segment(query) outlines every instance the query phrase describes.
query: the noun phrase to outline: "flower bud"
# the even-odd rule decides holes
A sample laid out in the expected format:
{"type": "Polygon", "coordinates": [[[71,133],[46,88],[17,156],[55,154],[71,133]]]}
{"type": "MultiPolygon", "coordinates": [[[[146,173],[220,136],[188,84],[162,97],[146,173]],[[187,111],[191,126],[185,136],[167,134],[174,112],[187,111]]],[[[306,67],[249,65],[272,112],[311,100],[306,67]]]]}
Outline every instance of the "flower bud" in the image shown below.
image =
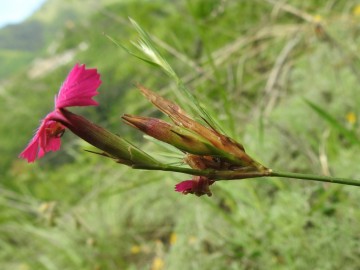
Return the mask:
{"type": "Polygon", "coordinates": [[[64,109],[61,109],[61,115],[63,116],[56,120],[60,122],[75,134],[92,145],[104,151],[106,156],[112,157],[121,163],[128,165],[154,165],[159,164],[157,161],[147,154],[122,138],[116,135],[78,115],[72,113],[64,109]]]}
{"type": "Polygon", "coordinates": [[[142,117],[130,115],[125,114],[122,118],[125,122],[125,123],[138,129],[150,136],[167,143],[170,144],[179,149],[186,152],[198,155],[212,155],[216,154],[216,149],[212,146],[210,142],[205,139],[201,136],[195,133],[188,129],[178,126],[172,125],[166,122],[159,119],[146,117],[142,117]]]}

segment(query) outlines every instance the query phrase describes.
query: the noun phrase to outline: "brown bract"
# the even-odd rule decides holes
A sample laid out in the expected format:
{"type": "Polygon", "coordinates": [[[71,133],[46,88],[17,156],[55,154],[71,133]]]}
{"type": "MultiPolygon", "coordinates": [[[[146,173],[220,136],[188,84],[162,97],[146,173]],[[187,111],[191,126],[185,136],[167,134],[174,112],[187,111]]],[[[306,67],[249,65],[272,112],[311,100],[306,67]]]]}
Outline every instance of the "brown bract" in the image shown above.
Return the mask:
{"type": "Polygon", "coordinates": [[[216,149],[213,147],[211,143],[201,136],[194,132],[190,130],[183,127],[177,126],[166,122],[156,118],[144,117],[126,114],[122,116],[122,118],[126,124],[130,125],[155,138],[159,140],[167,143],[172,145],[177,148],[187,153],[190,153],[198,155],[211,155],[216,153],[216,149]]]}
{"type": "Polygon", "coordinates": [[[210,142],[215,148],[219,150],[218,157],[221,164],[221,161],[226,168],[231,164],[237,167],[250,167],[258,171],[261,171],[267,169],[265,167],[254,160],[248,155],[247,155],[243,146],[231,138],[219,132],[212,127],[207,127],[192,119],[177,105],[153,92],[141,85],[138,85],[138,87],[144,95],[146,97],[161,111],[169,116],[176,125],[187,128],[198,134],[210,142]]]}

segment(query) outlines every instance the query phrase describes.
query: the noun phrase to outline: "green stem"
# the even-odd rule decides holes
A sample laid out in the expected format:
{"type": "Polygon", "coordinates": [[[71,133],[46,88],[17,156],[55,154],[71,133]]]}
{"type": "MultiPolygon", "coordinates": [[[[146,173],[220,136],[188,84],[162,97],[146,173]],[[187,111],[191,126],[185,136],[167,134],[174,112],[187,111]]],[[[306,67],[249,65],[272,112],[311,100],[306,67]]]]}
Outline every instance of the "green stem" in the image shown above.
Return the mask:
{"type": "Polygon", "coordinates": [[[141,165],[132,165],[132,168],[137,169],[150,170],[154,170],[169,171],[182,173],[186,174],[202,176],[206,176],[213,180],[236,180],[250,178],[256,178],[261,177],[268,176],[271,171],[267,169],[263,171],[257,171],[253,169],[251,170],[246,170],[244,167],[244,170],[223,170],[225,171],[210,169],[200,170],[189,168],[185,168],[173,166],[162,164],[156,164],[152,165],[146,164],[145,165],[139,164],[141,165]]]}
{"type": "Polygon", "coordinates": [[[335,183],[341,184],[345,185],[360,186],[360,180],[348,179],[344,178],[340,178],[328,176],[324,176],[307,174],[296,173],[284,172],[277,172],[273,171],[267,176],[272,177],[293,178],[297,179],[308,180],[312,180],[324,182],[335,183]]]}
{"type": "Polygon", "coordinates": [[[193,175],[203,175],[205,176],[209,174],[208,170],[195,170],[195,169],[179,167],[162,164],[151,165],[145,164],[147,165],[138,164],[130,166],[134,169],[151,170],[169,171],[176,172],[193,175]]]}
{"type": "Polygon", "coordinates": [[[214,180],[237,180],[249,178],[272,177],[291,178],[305,180],[311,180],[323,182],[336,183],[345,185],[360,186],[360,180],[333,177],[329,176],[323,176],[317,175],[296,173],[286,172],[278,172],[267,169],[262,172],[252,171],[218,171],[209,169],[205,170],[199,170],[188,168],[184,168],[166,165],[136,165],[132,166],[134,169],[155,170],[170,171],[193,175],[199,175],[206,176],[214,180]]]}

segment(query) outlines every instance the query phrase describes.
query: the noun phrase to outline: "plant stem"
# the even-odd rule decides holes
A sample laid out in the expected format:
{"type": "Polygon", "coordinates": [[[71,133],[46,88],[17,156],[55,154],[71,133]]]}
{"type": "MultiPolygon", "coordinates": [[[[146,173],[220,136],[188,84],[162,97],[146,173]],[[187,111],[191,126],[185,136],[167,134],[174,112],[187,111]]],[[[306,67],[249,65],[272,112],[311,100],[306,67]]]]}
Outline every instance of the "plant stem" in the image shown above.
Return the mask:
{"type": "Polygon", "coordinates": [[[154,170],[169,171],[182,173],[186,174],[202,176],[206,176],[213,180],[237,180],[251,178],[255,178],[269,176],[270,171],[271,170],[267,169],[263,171],[258,171],[254,169],[252,170],[218,170],[210,169],[200,170],[196,169],[179,167],[162,164],[148,165],[149,164],[143,165],[132,165],[132,168],[137,169],[150,170],[154,170]]]}
{"type": "Polygon", "coordinates": [[[188,168],[182,168],[173,166],[165,165],[136,165],[131,167],[135,169],[154,170],[170,171],[194,175],[201,175],[206,176],[214,180],[237,180],[249,178],[270,177],[292,178],[296,179],[307,180],[312,180],[316,181],[334,183],[346,185],[356,186],[360,186],[360,180],[341,178],[308,174],[295,173],[287,172],[283,172],[273,171],[268,169],[262,172],[250,171],[219,171],[207,169],[208,170],[199,170],[188,168]]]}
{"type": "Polygon", "coordinates": [[[345,185],[360,186],[360,180],[348,179],[344,178],[340,178],[328,176],[324,176],[308,174],[295,173],[287,172],[277,172],[273,171],[267,176],[272,177],[293,178],[305,180],[311,180],[325,182],[342,184],[345,185]]]}

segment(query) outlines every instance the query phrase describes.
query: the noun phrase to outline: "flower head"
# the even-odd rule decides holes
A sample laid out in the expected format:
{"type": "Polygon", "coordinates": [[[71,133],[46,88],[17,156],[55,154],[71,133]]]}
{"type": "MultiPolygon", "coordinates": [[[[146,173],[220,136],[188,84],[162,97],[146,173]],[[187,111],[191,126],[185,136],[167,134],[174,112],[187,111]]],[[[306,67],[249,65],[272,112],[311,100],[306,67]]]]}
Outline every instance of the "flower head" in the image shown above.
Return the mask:
{"type": "Polygon", "coordinates": [[[213,184],[215,181],[208,178],[204,176],[192,176],[194,177],[190,180],[186,180],[181,182],[176,185],[175,186],[175,191],[185,194],[190,194],[188,193],[194,194],[198,196],[206,195],[211,196],[212,194],[210,190],[209,186],[213,184]]]}
{"type": "Polygon", "coordinates": [[[358,4],[354,7],[353,11],[353,15],[356,16],[360,16],[360,4],[358,4]]]}
{"type": "Polygon", "coordinates": [[[65,126],[56,120],[64,118],[63,117],[60,109],[75,106],[88,106],[99,105],[92,98],[98,94],[97,89],[101,85],[100,75],[98,74],[96,69],[86,69],[84,65],[76,64],[70,72],[60,89],[58,94],[55,98],[55,109],[46,116],[42,121],[34,136],[24,151],[20,153],[19,157],[25,159],[29,162],[34,162],[37,158],[41,158],[46,152],[59,150],[61,143],[61,137],[65,130],[65,126]]]}
{"type": "Polygon", "coordinates": [[[355,113],[354,112],[350,112],[346,114],[346,119],[348,123],[352,126],[356,123],[357,117],[355,113]]]}

